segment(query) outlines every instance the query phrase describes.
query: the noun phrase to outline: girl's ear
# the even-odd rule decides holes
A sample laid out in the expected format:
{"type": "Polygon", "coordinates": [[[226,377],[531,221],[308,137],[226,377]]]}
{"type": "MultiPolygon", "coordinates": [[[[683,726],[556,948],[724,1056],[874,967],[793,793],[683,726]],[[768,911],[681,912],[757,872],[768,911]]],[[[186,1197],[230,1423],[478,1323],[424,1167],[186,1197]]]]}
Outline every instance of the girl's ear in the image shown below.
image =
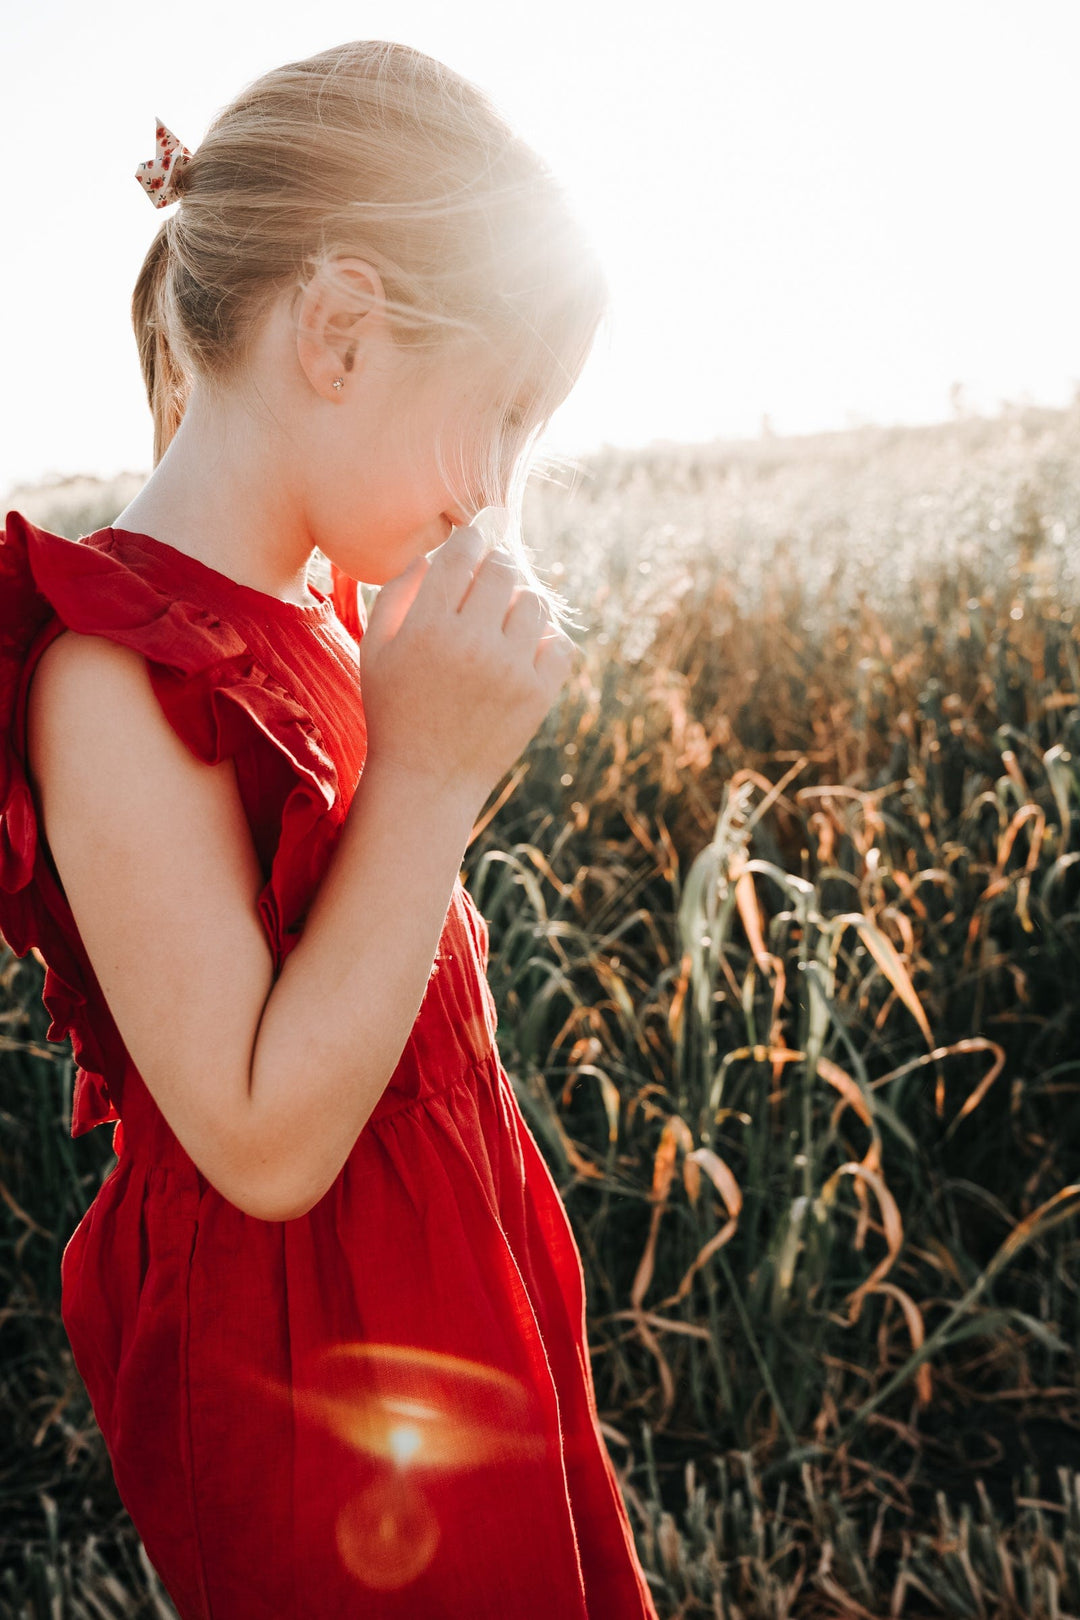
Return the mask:
{"type": "Polygon", "coordinates": [[[385,293],[377,270],[360,258],[342,258],[320,265],[302,291],[297,311],[296,338],[299,363],[312,386],[321,397],[336,401],[340,391],[333,388],[333,380],[353,370],[357,359],[362,366],[365,347],[383,333],[385,293]]]}

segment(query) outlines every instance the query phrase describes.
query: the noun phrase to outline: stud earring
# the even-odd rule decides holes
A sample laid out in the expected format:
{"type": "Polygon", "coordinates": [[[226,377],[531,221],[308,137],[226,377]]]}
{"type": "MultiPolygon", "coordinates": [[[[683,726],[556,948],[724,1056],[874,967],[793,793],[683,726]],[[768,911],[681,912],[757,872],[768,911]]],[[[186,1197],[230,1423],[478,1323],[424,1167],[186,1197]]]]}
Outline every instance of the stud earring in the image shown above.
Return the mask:
{"type": "Polygon", "coordinates": [[[339,390],[344,386],[344,377],[337,377],[332,383],[332,387],[339,390]]]}

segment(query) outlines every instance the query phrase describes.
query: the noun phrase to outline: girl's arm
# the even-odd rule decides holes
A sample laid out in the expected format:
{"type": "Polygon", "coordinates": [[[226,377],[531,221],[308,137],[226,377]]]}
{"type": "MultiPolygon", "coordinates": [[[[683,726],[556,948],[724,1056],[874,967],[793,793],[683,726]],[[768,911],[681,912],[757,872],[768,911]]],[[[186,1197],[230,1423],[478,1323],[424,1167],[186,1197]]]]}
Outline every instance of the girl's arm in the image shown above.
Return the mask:
{"type": "Polygon", "coordinates": [[[193,755],[167,722],[154,695],[142,655],[108,640],[65,631],[44,651],[32,678],[28,711],[28,751],[46,838],[90,961],[128,1051],[183,1148],[221,1194],[253,1217],[281,1221],[304,1213],[330,1186],[397,1064],[422,999],[478,805],[473,795],[433,792],[395,766],[366,768],[303,934],[274,982],[272,954],[256,908],[263,881],[230,760],[208,767],[193,755]]]}
{"type": "Polygon", "coordinates": [[[372,759],[364,769],[332,859],[307,916],[302,936],[285,961],[258,1028],[251,1067],[250,1108],[262,1157],[254,1173],[272,1172],[277,1220],[303,1214],[332,1184],[398,1062],[423,999],[444,922],[471,832],[487,794],[451,788],[395,764],[372,759]],[[298,1128],[311,1137],[297,1154],[298,1128]]]}

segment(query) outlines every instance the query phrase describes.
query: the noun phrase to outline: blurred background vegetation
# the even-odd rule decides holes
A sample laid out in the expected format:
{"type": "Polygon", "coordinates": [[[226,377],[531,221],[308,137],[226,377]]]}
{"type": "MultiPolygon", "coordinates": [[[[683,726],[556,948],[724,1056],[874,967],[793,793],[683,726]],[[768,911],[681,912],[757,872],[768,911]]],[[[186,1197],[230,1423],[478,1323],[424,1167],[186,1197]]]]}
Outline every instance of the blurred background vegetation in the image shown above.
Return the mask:
{"type": "MultiPolygon", "coordinates": [[[[1080,1616],[1080,658],[1080,401],[1068,411],[1009,406],[997,419],[590,456],[570,485],[540,481],[530,490],[526,530],[538,564],[581,612],[584,665],[479,820],[462,875],[488,921],[502,1060],[564,1196],[585,1262],[598,1406],[660,1615],[776,1620],[789,1616],[1080,1616]]],[[[113,1163],[109,1130],[70,1139],[71,1053],[46,1041],[40,963],[0,947],[0,1612],[34,1618],[173,1614],[122,1508],[59,1318],[59,1253],[113,1163]]],[[[80,480],[10,492],[6,506],[72,537],[108,524],[142,480],[80,480]]]]}

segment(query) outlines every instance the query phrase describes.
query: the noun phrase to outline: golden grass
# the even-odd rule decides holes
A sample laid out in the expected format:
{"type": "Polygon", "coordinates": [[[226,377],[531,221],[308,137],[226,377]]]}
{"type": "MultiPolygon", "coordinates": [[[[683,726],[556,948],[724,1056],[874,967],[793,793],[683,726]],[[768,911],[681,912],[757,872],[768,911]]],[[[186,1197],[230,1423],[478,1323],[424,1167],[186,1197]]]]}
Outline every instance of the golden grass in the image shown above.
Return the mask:
{"type": "MultiPolygon", "coordinates": [[[[1080,1180],[1080,639],[1074,622],[1080,535],[1080,413],[1025,410],[991,422],[590,458],[578,488],[534,487],[528,517],[535,557],[587,620],[582,669],[477,822],[465,876],[490,925],[500,1048],[519,1098],[562,1188],[587,1268],[590,1337],[601,1415],[663,1616],[1080,1615],[1080,1312],[1075,1281],[1080,1180]]],[[[105,1166],[52,1144],[43,1170],[32,1133],[19,1122],[3,1162],[11,1329],[23,1333],[55,1242],[105,1166]]],[[[93,1446],[56,1332],[8,1380],[13,1436],[77,1521],[61,1458],[63,1425],[93,1446]]],[[[31,1013],[12,1014],[6,1086],[12,1120],[58,1071],[31,1013]]],[[[37,1512],[23,1487],[17,1521],[28,1539],[37,1512]]],[[[109,521],[81,506],[74,533],[109,521]]],[[[27,979],[15,976],[11,1004],[25,1006],[27,979]]]]}

